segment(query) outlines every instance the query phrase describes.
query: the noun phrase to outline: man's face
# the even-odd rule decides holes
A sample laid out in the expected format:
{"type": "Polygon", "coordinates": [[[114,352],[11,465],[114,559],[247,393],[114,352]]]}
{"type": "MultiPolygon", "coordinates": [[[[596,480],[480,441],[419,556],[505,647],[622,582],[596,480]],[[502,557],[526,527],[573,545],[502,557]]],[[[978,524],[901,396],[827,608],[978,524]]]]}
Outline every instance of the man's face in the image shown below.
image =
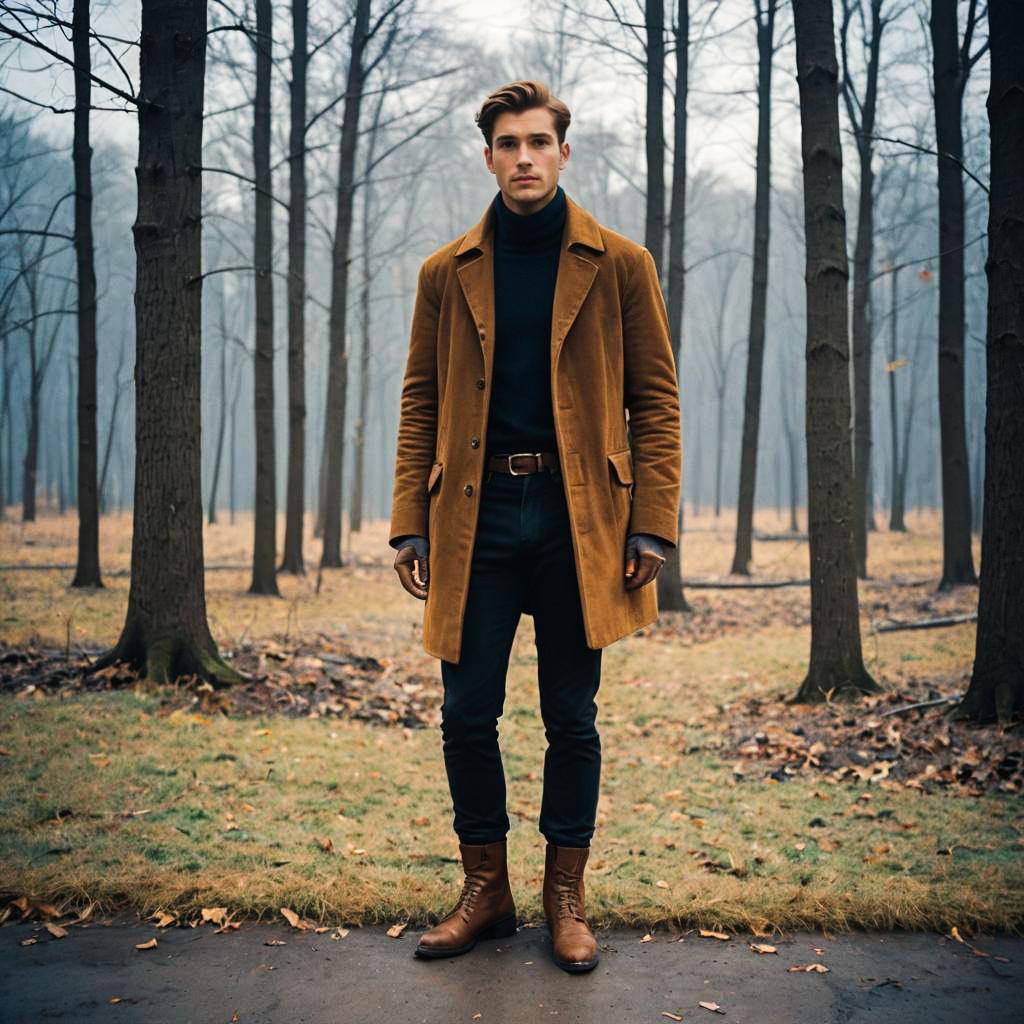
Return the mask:
{"type": "Polygon", "coordinates": [[[519,113],[504,111],[496,118],[492,134],[493,148],[485,146],[484,155],[488,169],[495,175],[504,200],[509,209],[522,215],[533,213],[545,206],[553,198],[560,173],[569,158],[569,144],[564,142],[559,146],[555,130],[554,113],[544,107],[537,107],[519,113]]]}

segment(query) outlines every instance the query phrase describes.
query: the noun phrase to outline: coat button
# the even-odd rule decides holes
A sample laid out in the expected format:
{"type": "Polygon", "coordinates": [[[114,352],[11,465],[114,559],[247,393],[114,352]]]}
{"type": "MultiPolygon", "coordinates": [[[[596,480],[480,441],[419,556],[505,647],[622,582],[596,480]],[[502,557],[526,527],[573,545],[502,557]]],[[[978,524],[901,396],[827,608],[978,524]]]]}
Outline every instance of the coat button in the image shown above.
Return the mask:
{"type": "Polygon", "coordinates": [[[476,387],[481,390],[485,388],[485,383],[484,378],[478,378],[476,381],[476,387]]]}
{"type": "Polygon", "coordinates": [[[475,449],[478,448],[480,443],[478,437],[472,437],[470,441],[471,447],[475,449]]]}
{"type": "Polygon", "coordinates": [[[470,483],[464,486],[464,492],[467,496],[471,496],[473,493],[473,487],[470,483]]]}
{"type": "Polygon", "coordinates": [[[484,340],[485,338],[485,332],[481,330],[479,333],[480,340],[484,340]]]}

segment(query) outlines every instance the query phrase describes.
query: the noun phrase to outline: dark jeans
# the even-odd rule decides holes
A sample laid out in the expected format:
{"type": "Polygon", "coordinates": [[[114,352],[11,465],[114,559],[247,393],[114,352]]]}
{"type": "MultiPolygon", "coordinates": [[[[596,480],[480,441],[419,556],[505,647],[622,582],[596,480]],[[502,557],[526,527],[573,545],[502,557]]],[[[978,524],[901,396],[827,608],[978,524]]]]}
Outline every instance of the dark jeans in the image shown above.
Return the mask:
{"type": "Polygon", "coordinates": [[[602,651],[587,648],[563,479],[546,472],[515,476],[491,471],[484,478],[458,664],[440,661],[444,693],[441,724],[444,758],[454,810],[454,830],[464,844],[482,844],[503,840],[511,826],[506,811],[506,790],[496,722],[503,713],[507,667],[516,630],[523,610],[534,615],[540,707],[547,740],[539,830],[549,842],[562,846],[588,847],[595,828],[601,761],[601,741],[595,724],[602,651]]]}

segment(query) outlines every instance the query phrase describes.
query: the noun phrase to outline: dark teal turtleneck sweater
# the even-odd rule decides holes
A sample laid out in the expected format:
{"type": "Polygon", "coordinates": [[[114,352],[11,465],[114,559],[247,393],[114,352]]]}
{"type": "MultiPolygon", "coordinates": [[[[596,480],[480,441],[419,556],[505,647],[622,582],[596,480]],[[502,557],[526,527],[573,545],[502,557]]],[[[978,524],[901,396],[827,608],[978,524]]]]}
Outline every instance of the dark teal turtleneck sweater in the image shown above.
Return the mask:
{"type": "Polygon", "coordinates": [[[496,336],[487,436],[487,453],[557,451],[550,380],[550,339],[555,286],[566,217],[565,191],[559,185],[553,198],[541,209],[527,216],[512,212],[505,204],[500,191],[493,201],[495,214],[494,273],[496,336]]]}

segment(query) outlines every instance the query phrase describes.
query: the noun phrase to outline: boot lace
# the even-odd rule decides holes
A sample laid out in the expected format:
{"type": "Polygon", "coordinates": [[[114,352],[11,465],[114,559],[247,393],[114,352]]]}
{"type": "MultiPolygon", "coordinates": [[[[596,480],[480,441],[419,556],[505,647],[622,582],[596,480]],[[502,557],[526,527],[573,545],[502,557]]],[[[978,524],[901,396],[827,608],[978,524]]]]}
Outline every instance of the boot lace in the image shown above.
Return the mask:
{"type": "Polygon", "coordinates": [[[454,907],[448,917],[461,913],[464,919],[469,922],[477,898],[484,885],[479,879],[467,877],[464,881],[462,890],[454,907]]]}
{"type": "Polygon", "coordinates": [[[578,885],[579,879],[575,876],[559,871],[557,892],[558,902],[558,918],[571,918],[585,923],[585,918],[579,906],[579,892],[578,885]]]}

